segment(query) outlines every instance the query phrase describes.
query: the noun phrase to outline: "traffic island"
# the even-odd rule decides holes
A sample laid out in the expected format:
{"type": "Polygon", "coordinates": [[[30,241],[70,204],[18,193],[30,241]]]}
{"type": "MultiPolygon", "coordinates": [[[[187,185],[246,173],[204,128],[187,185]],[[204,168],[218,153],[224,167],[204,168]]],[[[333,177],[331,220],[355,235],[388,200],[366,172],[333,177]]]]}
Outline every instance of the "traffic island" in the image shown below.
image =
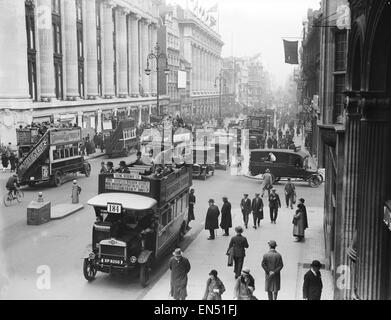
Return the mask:
{"type": "Polygon", "coordinates": [[[84,205],[82,204],[58,204],[60,205],[56,205],[51,208],[51,215],[50,219],[53,220],[57,220],[62,219],[83,209],[84,205]]]}

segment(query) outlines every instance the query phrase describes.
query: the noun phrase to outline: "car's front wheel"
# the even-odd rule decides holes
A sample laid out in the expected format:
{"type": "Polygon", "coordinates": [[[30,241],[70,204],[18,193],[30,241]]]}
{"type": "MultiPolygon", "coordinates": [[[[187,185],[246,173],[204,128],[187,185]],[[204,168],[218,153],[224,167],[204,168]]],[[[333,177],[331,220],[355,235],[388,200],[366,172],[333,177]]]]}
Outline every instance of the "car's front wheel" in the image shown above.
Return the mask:
{"type": "Polygon", "coordinates": [[[96,268],[91,261],[87,258],[84,259],[83,268],[83,273],[86,280],[90,282],[94,280],[96,276],[97,272],[97,270],[96,268]]]}

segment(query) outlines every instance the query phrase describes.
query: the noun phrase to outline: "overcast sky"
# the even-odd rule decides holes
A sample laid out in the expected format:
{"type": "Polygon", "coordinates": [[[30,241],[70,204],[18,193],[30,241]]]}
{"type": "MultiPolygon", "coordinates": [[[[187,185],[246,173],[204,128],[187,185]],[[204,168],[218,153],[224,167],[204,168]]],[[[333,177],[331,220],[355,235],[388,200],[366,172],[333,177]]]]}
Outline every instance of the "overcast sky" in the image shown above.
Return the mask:
{"type": "MultiPolygon", "coordinates": [[[[238,57],[245,56],[251,56],[262,52],[262,59],[267,70],[273,74],[277,85],[284,85],[287,77],[293,70],[294,65],[289,65],[284,63],[283,37],[301,37],[302,33],[302,24],[303,20],[306,16],[308,8],[319,9],[320,5],[320,0],[198,0],[198,3],[207,9],[218,3],[220,15],[220,33],[225,44],[223,48],[222,56],[225,57],[233,55],[238,57]]],[[[190,4],[190,0],[176,0],[177,3],[186,7],[186,1],[190,4]]]]}

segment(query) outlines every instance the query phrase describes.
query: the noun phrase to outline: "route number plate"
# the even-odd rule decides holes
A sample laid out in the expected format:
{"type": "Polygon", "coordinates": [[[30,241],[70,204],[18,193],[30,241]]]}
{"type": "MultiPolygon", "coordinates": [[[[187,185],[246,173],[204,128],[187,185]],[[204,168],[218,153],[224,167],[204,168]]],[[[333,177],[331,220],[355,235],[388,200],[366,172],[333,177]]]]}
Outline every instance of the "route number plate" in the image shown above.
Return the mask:
{"type": "Polygon", "coordinates": [[[109,213],[120,214],[122,211],[122,206],[121,204],[113,203],[108,203],[107,206],[107,212],[109,213]]]}

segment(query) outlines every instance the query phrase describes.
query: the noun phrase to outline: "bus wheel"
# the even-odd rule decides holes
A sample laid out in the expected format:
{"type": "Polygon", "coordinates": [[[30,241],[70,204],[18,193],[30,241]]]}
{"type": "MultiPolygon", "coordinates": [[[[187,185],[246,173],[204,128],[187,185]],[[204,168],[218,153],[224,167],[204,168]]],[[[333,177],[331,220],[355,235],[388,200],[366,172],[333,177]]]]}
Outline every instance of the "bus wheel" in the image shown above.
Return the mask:
{"type": "Polygon", "coordinates": [[[149,283],[149,269],[148,262],[140,264],[140,276],[139,280],[142,287],[145,288],[149,283]]]}
{"type": "Polygon", "coordinates": [[[34,182],[30,181],[29,183],[28,181],[28,186],[32,188],[33,187],[36,185],[36,182],[34,182]]]}
{"type": "Polygon", "coordinates": [[[83,267],[83,273],[86,280],[90,282],[94,280],[96,276],[97,272],[97,270],[93,264],[89,259],[85,258],[84,260],[83,267]]]}
{"type": "Polygon", "coordinates": [[[54,180],[54,184],[57,188],[58,187],[62,185],[62,181],[63,179],[62,175],[60,171],[58,171],[55,173],[54,180]]]}

